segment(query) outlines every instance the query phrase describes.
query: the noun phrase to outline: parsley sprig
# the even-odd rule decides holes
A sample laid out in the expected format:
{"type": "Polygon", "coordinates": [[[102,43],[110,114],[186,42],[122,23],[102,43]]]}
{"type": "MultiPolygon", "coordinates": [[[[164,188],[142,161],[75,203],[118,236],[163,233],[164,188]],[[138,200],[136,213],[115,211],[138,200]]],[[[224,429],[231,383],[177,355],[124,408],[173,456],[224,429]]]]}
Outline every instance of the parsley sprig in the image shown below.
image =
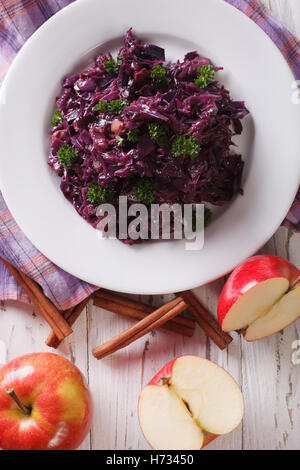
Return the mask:
{"type": "Polygon", "coordinates": [[[139,141],[140,137],[140,132],[138,128],[134,128],[136,129],[129,130],[126,134],[128,141],[133,143],[137,143],[139,141]]]}
{"type": "Polygon", "coordinates": [[[163,86],[167,86],[170,82],[170,78],[168,78],[166,74],[166,70],[161,66],[160,65],[156,65],[152,67],[150,74],[150,76],[158,85],[163,86]]]}
{"type": "MultiPolygon", "coordinates": [[[[211,222],[212,216],[212,212],[209,208],[205,207],[204,208],[204,228],[206,228],[211,222]]],[[[192,215],[192,229],[195,233],[196,230],[197,224],[197,214],[196,210],[193,210],[192,215]]]]}
{"type": "Polygon", "coordinates": [[[119,58],[118,56],[116,60],[113,59],[104,61],[104,66],[109,75],[113,76],[117,76],[119,71],[122,60],[120,57],[119,58]]]}
{"type": "Polygon", "coordinates": [[[210,65],[204,65],[199,67],[197,71],[197,77],[194,81],[196,85],[197,85],[201,88],[205,88],[206,87],[215,80],[215,71],[213,65],[209,64],[210,65]]]}
{"type": "Polygon", "coordinates": [[[106,101],[108,100],[101,100],[93,107],[94,111],[99,111],[108,113],[112,113],[116,115],[121,114],[123,111],[128,105],[128,104],[127,100],[119,99],[115,99],[117,100],[106,101]]]}
{"type": "Polygon", "coordinates": [[[87,200],[91,203],[97,204],[99,205],[107,202],[111,200],[114,196],[114,190],[110,189],[107,189],[100,185],[95,183],[91,183],[89,186],[87,193],[87,200]]]}
{"type": "Polygon", "coordinates": [[[63,145],[59,148],[58,153],[58,159],[61,164],[67,169],[70,169],[73,163],[75,163],[78,157],[78,151],[70,146],[66,145],[63,145]]]}
{"type": "Polygon", "coordinates": [[[164,128],[161,123],[156,122],[152,122],[148,124],[148,130],[150,138],[155,142],[161,147],[162,147],[166,144],[167,140],[167,136],[164,128]]]}
{"type": "Polygon", "coordinates": [[[196,140],[193,136],[189,136],[181,135],[176,137],[172,144],[171,152],[174,157],[184,157],[188,156],[193,160],[198,156],[201,149],[200,145],[199,145],[196,140]]]}
{"type": "Polygon", "coordinates": [[[137,200],[138,201],[146,204],[150,204],[154,202],[155,200],[155,192],[156,186],[152,179],[148,177],[143,177],[137,182],[133,188],[133,192],[137,200]]]}
{"type": "Polygon", "coordinates": [[[52,120],[51,122],[53,127],[54,127],[62,123],[63,122],[63,118],[61,112],[58,110],[56,110],[53,115],[52,120]]]}
{"type": "Polygon", "coordinates": [[[116,139],[117,144],[119,147],[123,147],[125,140],[124,138],[120,136],[116,136],[115,141],[116,139]]]}

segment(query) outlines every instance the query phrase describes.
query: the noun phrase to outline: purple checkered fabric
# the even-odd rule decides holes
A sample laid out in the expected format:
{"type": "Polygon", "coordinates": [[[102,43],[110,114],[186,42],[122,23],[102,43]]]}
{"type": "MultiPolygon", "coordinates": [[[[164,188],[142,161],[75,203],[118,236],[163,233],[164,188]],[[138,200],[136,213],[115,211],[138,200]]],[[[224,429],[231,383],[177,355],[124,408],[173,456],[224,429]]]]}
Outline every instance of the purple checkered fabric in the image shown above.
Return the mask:
{"type": "MultiPolygon", "coordinates": [[[[75,305],[91,294],[96,288],[70,275],[56,266],[39,252],[24,235],[11,215],[0,193],[0,256],[6,259],[38,282],[47,296],[52,300],[59,309],[64,310],[75,305]]],[[[0,78],[4,76],[15,56],[25,42],[41,24],[59,10],[72,2],[72,0],[0,0],[0,78]]],[[[300,41],[293,35],[257,0],[224,0],[242,11],[262,28],[278,46],[293,70],[296,79],[300,80],[300,41]]],[[[30,302],[26,295],[14,280],[4,265],[0,262],[0,299],[4,300],[11,299],[30,302]]],[[[287,227],[300,232],[300,191],[284,223],[287,227]]]]}

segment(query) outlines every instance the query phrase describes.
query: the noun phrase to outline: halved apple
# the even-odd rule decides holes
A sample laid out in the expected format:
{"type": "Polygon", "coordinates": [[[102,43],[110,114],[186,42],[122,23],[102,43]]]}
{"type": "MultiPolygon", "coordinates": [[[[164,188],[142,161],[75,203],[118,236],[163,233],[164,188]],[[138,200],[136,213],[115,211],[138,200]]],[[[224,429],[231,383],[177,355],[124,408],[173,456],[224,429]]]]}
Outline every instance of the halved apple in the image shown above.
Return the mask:
{"type": "Polygon", "coordinates": [[[168,363],[149,383],[143,390],[139,399],[138,410],[140,425],[146,439],[154,450],[200,450],[218,435],[229,433],[239,425],[242,419],[244,411],[244,403],[242,394],[236,382],[226,371],[212,362],[196,356],[182,356],[168,363]]]}
{"type": "Polygon", "coordinates": [[[232,331],[242,331],[246,341],[252,341],[269,336],[281,330],[296,320],[300,315],[300,271],[289,262],[277,256],[265,255],[260,255],[250,258],[235,269],[228,279],[220,296],[218,307],[218,316],[222,329],[227,332],[232,331]]]}

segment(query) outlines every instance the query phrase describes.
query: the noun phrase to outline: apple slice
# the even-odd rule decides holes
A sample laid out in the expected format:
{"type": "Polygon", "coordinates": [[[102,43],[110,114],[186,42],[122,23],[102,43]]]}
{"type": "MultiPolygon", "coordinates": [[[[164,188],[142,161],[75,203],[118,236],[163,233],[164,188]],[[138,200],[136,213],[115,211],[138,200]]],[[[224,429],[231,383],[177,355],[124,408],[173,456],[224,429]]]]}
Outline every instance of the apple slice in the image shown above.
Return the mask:
{"type": "Polygon", "coordinates": [[[160,450],[199,450],[218,435],[229,433],[238,426],[242,419],[244,410],[243,396],[236,382],[225,370],[208,360],[194,356],[183,356],[172,361],[157,374],[144,389],[140,395],[138,408],[140,424],[145,437],[153,449],[160,450]]]}
{"type": "Polygon", "coordinates": [[[285,295],[269,310],[267,314],[259,318],[246,329],[245,336],[246,341],[254,341],[271,335],[280,331],[287,326],[295,321],[300,315],[300,282],[297,287],[293,288],[290,292],[285,295]]]}
{"type": "Polygon", "coordinates": [[[246,341],[252,341],[269,336],[279,331],[297,319],[300,315],[300,283],[296,283],[300,276],[300,271],[287,261],[279,257],[267,255],[260,255],[249,259],[235,269],[228,279],[220,296],[218,308],[218,318],[223,330],[227,332],[232,331],[242,331],[246,341]]]}
{"type": "Polygon", "coordinates": [[[245,329],[259,318],[267,313],[278,300],[286,293],[289,288],[289,283],[287,279],[283,278],[274,278],[262,282],[251,287],[250,290],[241,295],[228,312],[222,323],[222,329],[227,332],[241,330],[245,329]]]}

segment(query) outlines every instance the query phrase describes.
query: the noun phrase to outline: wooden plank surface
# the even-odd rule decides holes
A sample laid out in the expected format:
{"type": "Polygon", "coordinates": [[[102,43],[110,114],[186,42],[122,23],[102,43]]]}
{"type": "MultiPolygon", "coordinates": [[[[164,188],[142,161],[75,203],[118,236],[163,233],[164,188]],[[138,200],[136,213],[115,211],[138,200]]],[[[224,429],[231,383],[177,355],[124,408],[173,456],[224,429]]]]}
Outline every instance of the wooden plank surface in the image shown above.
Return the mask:
{"type": "MultiPolygon", "coordinates": [[[[80,449],[149,449],[139,429],[137,414],[137,400],[141,389],[163,365],[176,356],[183,354],[195,354],[204,356],[225,367],[234,377],[242,388],[245,398],[245,417],[242,425],[232,434],[219,438],[209,445],[208,449],[300,449],[300,392],[300,366],[292,363],[293,343],[299,339],[300,320],[275,336],[249,345],[236,334],[228,350],[221,352],[208,340],[198,328],[192,340],[169,332],[158,331],[148,335],[129,347],[99,362],[91,355],[91,349],[131,325],[130,321],[95,307],[90,304],[74,328],[74,335],[66,340],[58,351],[76,364],[83,372],[90,384],[95,402],[95,414],[91,432],[80,449]]],[[[40,317],[35,315],[32,308],[11,301],[0,304],[0,364],[20,355],[30,352],[48,350],[44,343],[49,328],[40,317]]],[[[282,227],[260,252],[281,255],[300,267],[299,236],[282,227]]],[[[266,4],[300,37],[300,0],[264,0],[266,4]]],[[[196,290],[203,302],[212,312],[216,312],[219,293],[224,283],[222,279],[196,290]]],[[[158,305],[164,300],[168,300],[171,296],[159,297],[140,297],[145,301],[158,305]]]]}

